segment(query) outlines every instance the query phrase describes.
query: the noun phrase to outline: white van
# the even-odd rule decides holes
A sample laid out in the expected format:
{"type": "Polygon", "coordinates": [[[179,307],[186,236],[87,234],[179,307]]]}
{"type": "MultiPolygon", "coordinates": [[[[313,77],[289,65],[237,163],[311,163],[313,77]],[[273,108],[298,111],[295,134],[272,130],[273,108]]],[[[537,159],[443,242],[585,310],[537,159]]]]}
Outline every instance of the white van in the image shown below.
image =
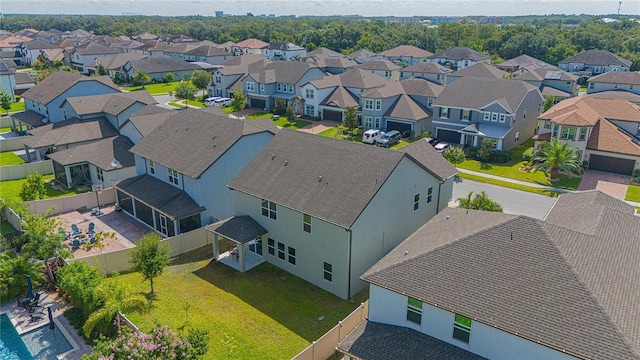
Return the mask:
{"type": "Polygon", "coordinates": [[[205,99],[205,105],[206,107],[210,107],[215,105],[215,101],[219,99],[221,99],[221,97],[212,97],[205,99]]]}
{"type": "Polygon", "coordinates": [[[374,144],[377,137],[378,137],[384,134],[383,132],[377,129],[370,129],[366,131],[365,131],[363,135],[362,142],[368,144],[374,144]]]}
{"type": "Polygon", "coordinates": [[[230,104],[231,99],[230,98],[222,97],[224,98],[219,98],[215,100],[214,101],[214,105],[220,107],[229,106],[230,104]]]}

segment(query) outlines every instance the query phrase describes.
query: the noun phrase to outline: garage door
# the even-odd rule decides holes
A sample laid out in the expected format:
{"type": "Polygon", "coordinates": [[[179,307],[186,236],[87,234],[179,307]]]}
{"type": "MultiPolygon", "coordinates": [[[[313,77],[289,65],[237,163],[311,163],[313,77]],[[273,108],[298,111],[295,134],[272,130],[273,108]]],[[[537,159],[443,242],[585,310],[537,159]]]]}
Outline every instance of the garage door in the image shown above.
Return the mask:
{"type": "Polygon", "coordinates": [[[396,130],[402,133],[402,132],[407,131],[411,131],[411,125],[409,124],[392,121],[388,121],[386,122],[387,126],[387,131],[396,130]]]}
{"type": "Polygon", "coordinates": [[[589,169],[621,174],[628,175],[632,175],[634,170],[635,164],[635,160],[625,159],[607,156],[591,154],[589,162],[589,169]]]}
{"type": "Polygon", "coordinates": [[[338,111],[327,110],[323,110],[323,120],[327,120],[339,122],[342,122],[342,112],[338,111]]]}
{"type": "Polygon", "coordinates": [[[446,130],[442,129],[438,129],[436,136],[437,139],[444,142],[456,144],[460,143],[460,135],[461,134],[456,131],[446,130]]]}
{"type": "Polygon", "coordinates": [[[251,104],[250,104],[252,108],[256,108],[265,109],[266,107],[266,101],[267,100],[251,98],[251,104]]]}

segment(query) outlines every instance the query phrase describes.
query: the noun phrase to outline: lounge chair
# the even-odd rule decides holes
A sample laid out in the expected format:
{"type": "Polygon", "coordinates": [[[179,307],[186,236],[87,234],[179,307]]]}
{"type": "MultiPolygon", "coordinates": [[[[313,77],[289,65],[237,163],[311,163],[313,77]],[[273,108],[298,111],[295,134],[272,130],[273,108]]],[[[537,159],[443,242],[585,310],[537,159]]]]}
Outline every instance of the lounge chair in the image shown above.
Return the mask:
{"type": "Polygon", "coordinates": [[[71,241],[71,247],[72,249],[76,249],[80,247],[82,243],[81,240],[77,239],[75,239],[71,241]]]}
{"type": "Polygon", "coordinates": [[[76,224],[72,224],[71,228],[72,228],[73,233],[74,237],[76,235],[81,235],[82,233],[82,232],[78,227],[76,224]]]}
{"type": "Polygon", "coordinates": [[[91,234],[95,234],[95,224],[92,222],[90,222],[88,228],[86,232],[86,234],[91,235],[91,234]]]}
{"type": "Polygon", "coordinates": [[[41,312],[34,312],[30,314],[31,316],[30,322],[37,322],[43,319],[44,318],[44,314],[41,312]]]}

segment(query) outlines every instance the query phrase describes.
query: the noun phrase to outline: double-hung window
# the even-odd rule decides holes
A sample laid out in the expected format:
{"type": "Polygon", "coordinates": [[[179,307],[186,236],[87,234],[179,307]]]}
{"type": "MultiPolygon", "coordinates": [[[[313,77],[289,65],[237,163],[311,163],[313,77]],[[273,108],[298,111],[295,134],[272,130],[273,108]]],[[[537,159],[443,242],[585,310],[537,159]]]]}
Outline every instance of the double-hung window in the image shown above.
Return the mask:
{"type": "Polygon", "coordinates": [[[551,129],[551,120],[543,120],[544,122],[544,128],[547,129],[551,129]]]}
{"type": "Polygon", "coordinates": [[[310,105],[309,104],[305,105],[305,114],[309,116],[314,116],[315,109],[314,105],[310,105]]]}
{"type": "Polygon", "coordinates": [[[447,107],[444,107],[440,108],[440,117],[443,118],[448,118],[449,116],[449,108],[447,107]]]}
{"type": "Polygon", "coordinates": [[[465,343],[469,343],[472,320],[469,318],[459,314],[455,314],[453,332],[453,338],[461,341],[465,343]]]}
{"type": "Polygon", "coordinates": [[[364,99],[364,109],[367,110],[373,110],[374,102],[372,99],[364,99]]]}
{"type": "MultiPolygon", "coordinates": [[[[580,130],[579,137],[579,141],[584,141],[586,140],[587,132],[588,128],[586,127],[581,127],[580,130]]],[[[639,128],[640,130],[640,125],[639,128]]]]}
{"type": "Polygon", "coordinates": [[[255,83],[253,82],[248,82],[246,83],[247,91],[250,92],[254,92],[255,90],[255,83]]]}
{"type": "Polygon", "coordinates": [[[499,114],[497,113],[491,113],[491,122],[497,122],[498,120],[498,118],[499,114]]]}
{"type": "Polygon", "coordinates": [[[555,124],[553,127],[553,131],[552,136],[553,138],[557,138],[559,130],[559,125],[555,124]]]}
{"type": "Polygon", "coordinates": [[[365,116],[364,119],[364,127],[367,128],[371,128],[372,126],[372,117],[368,116],[365,116]]]}
{"type": "Polygon", "coordinates": [[[262,215],[266,217],[270,218],[274,220],[277,220],[277,207],[276,203],[266,200],[262,199],[261,204],[262,215]]]}
{"type": "Polygon", "coordinates": [[[303,231],[308,232],[306,233],[311,233],[311,216],[307,214],[303,214],[303,231]]]}
{"type": "Polygon", "coordinates": [[[501,123],[505,123],[506,119],[506,114],[501,113],[500,115],[499,113],[499,122],[501,123]]]}
{"type": "Polygon", "coordinates": [[[294,86],[293,84],[289,84],[288,87],[288,92],[290,93],[294,93],[294,86]]]}
{"type": "Polygon", "coordinates": [[[290,246],[288,246],[288,262],[292,265],[296,265],[296,249],[290,246]]]}
{"type": "Polygon", "coordinates": [[[102,169],[97,167],[96,170],[97,175],[97,179],[100,181],[104,181],[103,171],[102,169]]]}
{"type": "Polygon", "coordinates": [[[411,322],[418,324],[421,324],[423,309],[423,303],[415,298],[408,297],[407,306],[406,319],[411,322]]]}
{"type": "Polygon", "coordinates": [[[268,238],[267,249],[268,247],[268,254],[275,256],[275,240],[270,238],[268,238]]]}
{"type": "Polygon", "coordinates": [[[277,245],[278,258],[284,261],[286,257],[285,252],[285,244],[278,242],[277,245]]]}
{"type": "Polygon", "coordinates": [[[325,262],[324,261],[323,268],[323,276],[324,280],[331,282],[332,282],[332,274],[333,276],[332,268],[332,264],[325,262]]]}
{"type": "Polygon", "coordinates": [[[465,121],[469,121],[470,119],[470,110],[468,110],[464,109],[466,110],[462,110],[461,115],[461,120],[465,121]]]}
{"type": "Polygon", "coordinates": [[[150,174],[155,174],[155,165],[154,161],[151,161],[150,159],[149,164],[149,168],[150,174]]]}
{"type": "Polygon", "coordinates": [[[169,182],[175,184],[175,185],[179,185],[178,171],[177,173],[177,171],[170,168],[168,168],[168,174],[169,182]]]}
{"type": "Polygon", "coordinates": [[[485,121],[490,121],[491,117],[491,113],[489,112],[484,112],[483,119],[485,121]]]}
{"type": "Polygon", "coordinates": [[[306,94],[305,94],[307,99],[313,99],[314,97],[314,90],[312,89],[306,89],[306,94]]]}
{"type": "Polygon", "coordinates": [[[576,128],[570,127],[563,127],[562,129],[561,136],[561,140],[575,140],[575,138],[576,128]]]}
{"type": "Polygon", "coordinates": [[[381,110],[381,105],[382,101],[380,100],[375,100],[375,110],[377,111],[381,110]]]}
{"type": "Polygon", "coordinates": [[[418,193],[414,195],[413,210],[415,211],[419,209],[420,198],[420,194],[418,193]]]}
{"type": "Polygon", "coordinates": [[[433,192],[433,187],[429,187],[427,191],[427,199],[426,203],[428,204],[432,202],[433,192]]]}
{"type": "Polygon", "coordinates": [[[381,118],[379,117],[375,117],[374,120],[374,124],[373,124],[374,126],[372,127],[377,128],[379,129],[381,125],[381,118]]]}

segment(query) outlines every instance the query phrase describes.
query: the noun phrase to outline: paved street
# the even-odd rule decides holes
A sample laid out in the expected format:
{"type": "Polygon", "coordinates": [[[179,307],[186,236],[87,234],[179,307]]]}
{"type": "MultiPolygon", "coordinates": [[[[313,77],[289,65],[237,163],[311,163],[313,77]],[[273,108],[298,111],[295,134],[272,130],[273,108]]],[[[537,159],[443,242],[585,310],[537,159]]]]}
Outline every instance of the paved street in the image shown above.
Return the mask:
{"type": "Polygon", "coordinates": [[[503,208],[505,213],[525,215],[535,218],[542,219],[552,206],[556,198],[531,193],[473,181],[460,178],[460,182],[454,184],[453,195],[453,200],[461,197],[465,197],[471,191],[478,193],[484,190],[488,196],[500,204],[503,208]]]}

